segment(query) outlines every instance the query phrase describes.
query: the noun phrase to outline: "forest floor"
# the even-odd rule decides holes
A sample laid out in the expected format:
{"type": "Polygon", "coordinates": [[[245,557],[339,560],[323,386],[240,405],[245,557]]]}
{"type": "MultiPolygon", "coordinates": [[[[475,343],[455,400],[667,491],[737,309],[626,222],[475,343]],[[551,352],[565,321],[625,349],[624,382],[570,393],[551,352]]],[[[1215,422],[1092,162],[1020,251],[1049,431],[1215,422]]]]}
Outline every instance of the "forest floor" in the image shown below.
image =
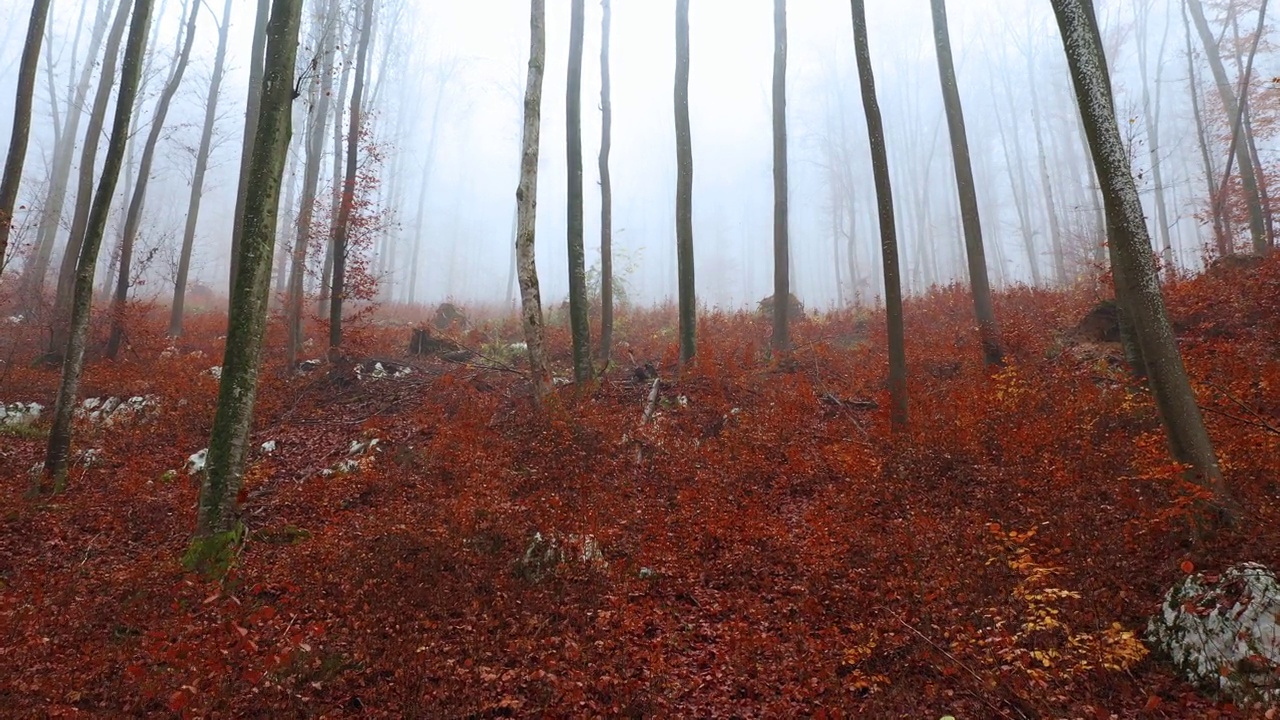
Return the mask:
{"type": "MultiPolygon", "coordinates": [[[[380,314],[351,332],[350,355],[383,359],[390,376],[330,382],[323,369],[300,375],[285,373],[281,324],[273,321],[243,499],[248,538],[226,583],[202,581],[179,564],[194,522],[197,485],[183,465],[207,443],[216,399],[223,316],[196,315],[176,349],[163,337],[163,311],[133,310],[131,348],[117,361],[90,361],[81,397],[148,397],[140,409],[78,423],[76,447],[97,451],[76,463],[64,495],[26,499],[29,469],[43,457],[42,424],[0,436],[0,709],[8,716],[651,717],[1157,718],[1242,715],[1180,681],[1137,642],[1166,589],[1191,570],[1247,561],[1280,564],[1280,256],[1254,269],[1221,269],[1170,285],[1169,300],[1187,362],[1231,487],[1244,510],[1240,524],[1200,547],[1187,542],[1187,509],[1193,496],[1169,461],[1152,401],[1119,364],[1115,347],[1062,341],[1096,301],[1092,294],[1009,290],[996,299],[1010,363],[994,373],[982,367],[967,294],[950,288],[911,301],[907,309],[911,429],[895,436],[888,428],[883,313],[828,313],[797,323],[795,353],[782,363],[767,356],[768,321],[748,313],[703,315],[696,363],[676,374],[674,318],[661,310],[623,315],[618,334],[641,364],[651,360],[662,376],[655,417],[641,422],[652,382],[638,377],[625,351],[604,379],[586,388],[561,387],[545,414],[535,413],[520,375],[500,365],[405,356],[412,321],[380,314]],[[567,561],[545,573],[522,564],[536,532],[571,549],[567,561]]],[[[30,364],[42,342],[36,330],[12,323],[0,330],[0,401],[52,404],[59,373],[30,364]]],[[[519,328],[510,322],[483,324],[453,339],[514,365],[519,328]]],[[[557,373],[569,372],[568,334],[552,329],[557,373]]]]}

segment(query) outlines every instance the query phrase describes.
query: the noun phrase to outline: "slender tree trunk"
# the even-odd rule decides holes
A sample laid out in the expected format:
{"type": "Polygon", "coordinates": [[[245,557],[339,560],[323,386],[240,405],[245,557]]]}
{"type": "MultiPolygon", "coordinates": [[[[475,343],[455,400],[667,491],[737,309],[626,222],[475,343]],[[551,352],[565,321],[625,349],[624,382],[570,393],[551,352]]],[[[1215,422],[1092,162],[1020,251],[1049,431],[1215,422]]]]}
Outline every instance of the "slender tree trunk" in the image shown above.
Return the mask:
{"type": "Polygon", "coordinates": [[[875,87],[870,55],[864,4],[863,0],[851,0],[854,42],[868,132],[878,203],[889,344],[889,388],[891,396],[891,422],[896,431],[905,429],[908,421],[904,319],[898,257],[896,224],[883,124],[875,87]]]}
{"type": "MultiPolygon", "coordinates": [[[[1260,255],[1268,251],[1272,242],[1268,210],[1263,210],[1269,203],[1262,178],[1262,167],[1258,161],[1248,118],[1248,90],[1250,85],[1255,57],[1265,24],[1268,0],[1261,0],[1257,32],[1254,37],[1246,67],[1240,68],[1237,61],[1240,78],[1240,100],[1236,111],[1229,119],[1231,130],[1231,140],[1226,169],[1217,198],[1219,205],[1225,202],[1231,173],[1232,159],[1244,145],[1244,153],[1241,157],[1248,157],[1256,172],[1254,176],[1257,201],[1257,211],[1261,217],[1254,219],[1254,207],[1250,205],[1251,228],[1254,232],[1253,237],[1255,254],[1260,255]],[[1261,243],[1257,234],[1258,218],[1263,226],[1263,235],[1261,243]]],[[[1244,187],[1247,201],[1249,196],[1248,188],[1244,187]]],[[[1245,167],[1242,166],[1242,187],[1245,167]]],[[[1234,23],[1234,6],[1232,6],[1232,17],[1234,23]]]]}
{"type": "MultiPolygon", "coordinates": [[[[329,234],[326,239],[324,256],[321,270],[318,314],[327,315],[331,308],[330,291],[332,281],[333,251],[333,235],[343,197],[343,122],[347,101],[349,81],[353,65],[348,50],[343,51],[343,70],[339,84],[339,89],[334,108],[335,113],[334,124],[332,163],[332,195],[329,218],[329,234]]],[[[353,27],[352,32],[358,32],[353,27]]],[[[340,39],[344,33],[340,33],[340,39]]]]}
{"type": "Polygon", "coordinates": [[[1182,2],[1181,7],[1185,34],[1189,89],[1194,120],[1207,189],[1208,203],[1211,211],[1214,234],[1215,247],[1219,258],[1234,253],[1234,246],[1230,239],[1232,231],[1218,200],[1218,193],[1214,178],[1216,174],[1209,149],[1208,136],[1201,104],[1200,85],[1195,66],[1191,26],[1187,14],[1186,3],[1182,2]]]}
{"type": "MultiPolygon", "coordinates": [[[[1030,220],[1030,212],[1028,200],[1029,194],[1026,181],[1021,144],[1017,127],[1007,134],[1004,124],[1002,110],[997,106],[994,114],[1001,139],[1005,163],[1009,178],[1014,207],[1018,217],[1019,227],[1027,257],[1033,286],[1040,287],[1042,283],[1038,254],[1035,246],[1034,233],[1030,220]],[[1008,136],[1013,136],[1016,153],[1011,156],[1008,136]]],[[[1014,102],[1009,96],[1010,106],[1014,102]]],[[[1016,117],[1016,113],[1009,116],[1016,117]]]]}
{"type": "Polygon", "coordinates": [[[365,69],[372,32],[373,12],[376,0],[365,0],[358,44],[346,149],[346,172],[343,184],[342,197],[334,227],[332,244],[333,250],[333,271],[330,295],[330,315],[329,344],[331,351],[341,346],[342,330],[342,314],[346,291],[346,272],[350,218],[355,199],[361,129],[363,120],[362,106],[365,84],[365,69]]]}
{"type": "Polygon", "coordinates": [[[1150,8],[1147,0],[1143,0],[1139,5],[1140,27],[1136,34],[1142,92],[1144,122],[1147,132],[1147,146],[1152,175],[1158,234],[1164,264],[1171,277],[1177,275],[1171,237],[1171,228],[1165,194],[1162,163],[1160,156],[1159,96],[1170,24],[1166,16],[1165,28],[1156,60],[1156,72],[1155,85],[1157,94],[1154,108],[1149,78],[1148,43],[1147,37],[1150,8]]]}
{"type": "Polygon", "coordinates": [[[696,301],[692,214],[693,164],[691,129],[689,110],[690,47],[689,26],[689,0],[676,0],[676,52],[674,96],[676,155],[676,188],[675,219],[676,241],[678,317],[681,365],[690,362],[696,353],[696,301]]]}
{"type": "Polygon", "coordinates": [[[238,269],[240,243],[244,232],[243,213],[248,183],[251,179],[249,173],[260,114],[259,109],[262,93],[266,37],[271,0],[258,0],[249,68],[249,81],[236,206],[233,218],[229,289],[234,291],[238,269]]]}
{"type": "Polygon", "coordinates": [[[219,31],[219,38],[206,103],[206,109],[200,143],[196,155],[186,218],[168,330],[169,335],[176,337],[182,334],[186,291],[205,178],[208,167],[221,85],[225,74],[225,65],[232,4],[233,0],[225,0],[219,31]]]}
{"type": "Polygon", "coordinates": [[[42,306],[47,272],[61,223],[80,125],[96,59],[105,35],[113,6],[106,0],[101,0],[95,20],[85,61],[82,65],[78,82],[68,89],[67,117],[60,134],[61,140],[56,147],[47,198],[43,207],[36,249],[31,262],[24,266],[22,289],[25,311],[33,313],[42,306]]]}
{"type": "Polygon", "coordinates": [[[1116,122],[1112,92],[1092,3],[1087,0],[1052,0],[1095,163],[1101,183],[1117,262],[1117,290],[1127,301],[1146,361],[1150,386],[1169,439],[1174,459],[1191,467],[1193,477],[1213,494],[1220,520],[1230,520],[1232,503],[1168,320],[1151,251],[1149,236],[1124,143],[1116,122]]]}
{"type": "Polygon", "coordinates": [[[285,294],[290,264],[285,259],[292,256],[294,247],[299,243],[295,233],[296,225],[294,210],[297,200],[297,183],[299,156],[295,154],[290,157],[285,174],[287,181],[283,203],[278,218],[280,225],[277,234],[276,255],[272,264],[274,279],[272,302],[276,302],[276,297],[285,294]]]}
{"type": "Polygon", "coordinates": [[[774,271],[772,331],[771,346],[775,353],[792,349],[789,334],[789,317],[791,306],[789,232],[788,164],[786,114],[786,92],[787,42],[786,0],[774,0],[774,51],[772,97],[774,213],[773,222],[773,249],[774,271]]]}
{"type": "Polygon", "coordinates": [[[186,23],[185,38],[179,55],[175,60],[169,79],[158,100],[147,139],[143,149],[131,198],[127,210],[121,247],[118,276],[111,308],[112,325],[106,352],[107,357],[115,359],[124,336],[123,315],[131,285],[132,255],[141,220],[141,216],[156,150],[170,106],[180,86],[194,45],[196,24],[201,7],[199,0],[191,0],[190,15],[186,23]]]}
{"type": "MultiPolygon", "coordinates": [[[[1205,51],[1205,55],[1217,85],[1219,94],[1229,122],[1235,123],[1240,114],[1240,104],[1228,78],[1221,57],[1217,41],[1209,27],[1200,0],[1185,0],[1205,51]]],[[[1249,222],[1254,252],[1262,255],[1268,248],[1264,216],[1259,195],[1256,171],[1246,143],[1236,142],[1234,149],[1235,159],[1239,166],[1241,184],[1249,216],[1249,222]]],[[[1233,124],[1233,137],[1238,136],[1238,128],[1233,124]]]]}
{"type": "Polygon", "coordinates": [[[291,135],[294,72],[301,19],[302,0],[274,0],[268,27],[259,113],[245,196],[242,238],[236,283],[231,299],[227,338],[217,407],[199,494],[196,529],[183,563],[187,568],[220,577],[229,566],[244,529],[239,520],[239,497],[252,422],[267,309],[281,183],[291,135]]]}
{"type": "Polygon", "coordinates": [[[93,198],[97,152],[115,79],[120,46],[129,15],[130,6],[127,0],[122,0],[108,35],[103,58],[100,78],[85,135],[79,168],[79,176],[75,210],[67,242],[61,262],[52,317],[52,329],[49,353],[51,358],[57,358],[67,344],[68,321],[77,272],[77,262],[81,252],[93,198]]]}
{"type": "Polygon", "coordinates": [[[601,51],[601,104],[602,122],[599,164],[601,195],[601,331],[599,358],[606,364],[610,358],[614,317],[614,289],[612,243],[612,188],[609,163],[612,137],[611,83],[609,61],[611,26],[611,9],[610,0],[602,0],[601,51]]]}
{"type": "Polygon", "coordinates": [[[0,272],[3,272],[7,255],[13,215],[26,154],[31,122],[32,102],[41,46],[50,6],[50,0],[34,0],[19,69],[12,132],[2,178],[0,178],[0,272]]]}
{"type": "Polygon", "coordinates": [[[1043,136],[1038,84],[1034,74],[1033,56],[1029,50],[1027,57],[1032,105],[1032,120],[1036,145],[1038,165],[1043,187],[1043,198],[1050,231],[1051,247],[1056,284],[1061,288],[1068,283],[1068,279],[1060,220],[1058,214],[1054,187],[1051,176],[1043,136]]]}
{"type": "Polygon", "coordinates": [[[936,48],[956,176],[960,209],[970,282],[985,362],[989,365],[1002,365],[1003,356],[988,276],[978,203],[963,112],[952,55],[945,4],[944,0],[931,0],[936,48]]]}
{"type": "Polygon", "coordinates": [[[72,421],[84,358],[98,255],[123,161],[133,108],[140,80],[152,4],[151,0],[135,0],[121,72],[121,81],[112,128],[102,173],[87,221],[73,288],[68,337],[62,367],[62,376],[54,410],[54,418],[47,447],[44,473],[35,475],[35,492],[44,491],[46,480],[51,480],[54,493],[65,488],[72,438],[72,421]]]}
{"type": "MultiPolygon", "coordinates": [[[[518,229],[518,207],[513,210],[511,229],[511,248],[509,270],[506,289],[505,306],[508,308],[514,308],[515,296],[515,289],[517,270],[517,254],[515,246],[518,229]]],[[[415,243],[415,259],[416,255],[417,246],[415,243]]]]}
{"type": "Polygon", "coordinates": [[[303,345],[304,282],[306,273],[306,258],[313,239],[312,227],[319,186],[319,177],[323,158],[333,81],[335,30],[337,26],[338,0],[330,0],[327,11],[323,18],[324,29],[320,34],[324,60],[319,69],[319,83],[311,82],[306,153],[301,200],[297,220],[295,245],[292,250],[286,313],[289,331],[287,353],[287,366],[292,371],[296,364],[303,345]]]}
{"type": "Polygon", "coordinates": [[[524,101],[524,115],[520,179],[516,194],[518,221],[516,248],[522,303],[522,320],[530,366],[530,376],[534,391],[535,402],[541,405],[552,390],[552,380],[548,365],[545,344],[545,331],[535,259],[535,234],[538,161],[540,138],[541,102],[546,50],[545,25],[545,0],[531,0],[530,51],[524,101]]]}
{"type": "Polygon", "coordinates": [[[585,273],[583,159],[581,132],[581,83],[585,17],[584,0],[571,0],[571,20],[566,105],[567,131],[567,233],[570,323],[572,337],[575,381],[580,386],[591,379],[593,374],[590,338],[590,325],[585,273]]]}

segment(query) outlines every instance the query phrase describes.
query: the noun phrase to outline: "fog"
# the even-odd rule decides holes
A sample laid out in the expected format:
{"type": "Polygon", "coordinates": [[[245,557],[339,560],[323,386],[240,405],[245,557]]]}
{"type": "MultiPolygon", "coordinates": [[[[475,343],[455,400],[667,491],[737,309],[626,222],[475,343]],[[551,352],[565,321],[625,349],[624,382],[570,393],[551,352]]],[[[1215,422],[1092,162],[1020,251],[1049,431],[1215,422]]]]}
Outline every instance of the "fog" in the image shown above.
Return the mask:
{"type": "MultiPolygon", "coordinates": [[[[510,0],[380,0],[372,57],[370,141],[380,149],[378,200],[389,223],[369,262],[383,276],[385,300],[498,304],[507,300],[529,20],[528,3],[510,0]],[[416,269],[411,261],[413,242],[422,243],[416,269]]],[[[951,0],[950,28],[976,173],[989,266],[996,285],[1054,281],[1048,182],[1069,278],[1086,272],[1101,242],[1096,189],[1081,137],[1060,41],[1048,0],[951,0]]],[[[694,159],[694,238],[699,303],[708,308],[744,308],[772,292],[771,78],[773,55],[772,3],[767,0],[693,0],[691,7],[691,110],[694,159]]],[[[787,104],[794,292],[810,307],[875,301],[880,292],[878,238],[866,135],[853,57],[849,4],[838,0],[793,0],[789,5],[787,104]]],[[[674,0],[613,0],[612,38],[614,238],[616,272],[633,302],[660,303],[675,297],[674,0]]],[[[906,289],[913,293],[965,278],[955,189],[927,0],[872,1],[868,8],[872,51],[895,186],[906,289]]],[[[1196,268],[1210,234],[1196,216],[1206,210],[1207,181],[1196,138],[1180,2],[1164,0],[1106,0],[1098,5],[1122,121],[1145,202],[1154,202],[1153,161],[1161,166],[1175,261],[1196,268]],[[1155,159],[1147,152],[1137,40],[1146,36],[1161,138],[1155,159]],[[1135,15],[1143,4],[1152,8],[1145,24],[1135,15]]],[[[145,207],[134,296],[165,298],[171,293],[222,4],[208,1],[200,16],[194,57],[168,118],[145,207]]],[[[223,292],[227,278],[254,5],[241,0],[231,20],[228,67],[193,261],[192,279],[223,292]]],[[[537,262],[546,306],[567,296],[565,113],[569,2],[550,0],[548,18],[537,229],[537,262]]],[[[18,265],[31,244],[53,153],[52,85],[63,114],[73,53],[82,62],[94,6],[81,21],[82,0],[55,0],[41,72],[15,236],[18,265]]],[[[583,80],[583,129],[588,267],[599,262],[600,4],[588,2],[583,80]]],[[[135,146],[140,145],[183,25],[183,0],[160,0],[135,146]]],[[[16,68],[30,4],[24,0],[0,0],[0,137],[9,138],[16,68]]],[[[124,201],[116,202],[99,272],[100,282],[120,232],[124,201]]],[[[308,0],[300,65],[317,54],[310,18],[324,3],[308,0]]],[[[1280,73],[1275,50],[1265,42],[1253,75],[1267,80],[1280,73]]],[[[305,91],[295,106],[294,157],[300,160],[307,107],[305,91]]],[[[1263,163],[1274,161],[1272,136],[1259,133],[1263,163]]],[[[321,195],[332,185],[328,158],[322,166],[321,195]]],[[[1225,142],[1213,137],[1217,167],[1225,162],[1225,142]]],[[[1257,13],[1241,18],[1249,33],[1257,13]]]]}

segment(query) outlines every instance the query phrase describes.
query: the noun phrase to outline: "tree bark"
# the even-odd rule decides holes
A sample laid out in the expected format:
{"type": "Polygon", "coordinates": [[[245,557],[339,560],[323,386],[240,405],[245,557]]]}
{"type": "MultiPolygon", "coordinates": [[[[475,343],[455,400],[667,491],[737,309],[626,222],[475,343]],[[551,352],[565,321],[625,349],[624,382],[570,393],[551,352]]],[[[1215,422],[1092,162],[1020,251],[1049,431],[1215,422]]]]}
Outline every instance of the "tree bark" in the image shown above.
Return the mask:
{"type": "Polygon", "coordinates": [[[692,212],[693,164],[691,129],[689,110],[690,45],[689,30],[689,0],[676,0],[676,53],[674,98],[676,153],[676,201],[675,216],[680,360],[682,364],[690,362],[696,353],[696,302],[692,212]]]}
{"type": "Polygon", "coordinates": [[[200,142],[196,155],[186,218],[168,330],[170,336],[176,337],[182,334],[186,292],[197,225],[203,193],[205,176],[208,168],[221,85],[225,74],[225,65],[232,4],[233,0],[225,0],[216,54],[206,101],[206,109],[200,142]]]}
{"type": "Polygon", "coordinates": [[[152,4],[151,0],[135,0],[121,72],[121,81],[112,128],[102,172],[87,221],[73,288],[67,345],[63,354],[62,375],[54,410],[54,418],[47,447],[44,472],[35,475],[35,492],[44,491],[49,480],[55,493],[65,488],[72,438],[72,421],[84,358],[98,255],[123,161],[134,104],[140,80],[152,4]]]}
{"type": "Polygon", "coordinates": [[[264,56],[269,13],[271,0],[258,0],[249,67],[249,80],[239,178],[235,211],[233,217],[229,288],[234,291],[240,253],[239,248],[244,231],[243,214],[254,144],[260,115],[259,110],[261,99],[264,69],[264,56]]]}
{"type": "Polygon", "coordinates": [[[108,35],[103,57],[101,73],[86,131],[79,167],[79,175],[75,209],[66,246],[61,260],[52,318],[52,329],[49,355],[56,359],[67,344],[68,321],[77,272],[77,265],[84,239],[92,202],[95,177],[96,157],[112,89],[114,85],[119,52],[130,10],[129,2],[122,1],[108,35]]]}
{"type": "Polygon", "coordinates": [[[217,407],[199,494],[196,530],[183,562],[188,568],[212,575],[224,574],[242,534],[238,495],[241,487],[258,384],[259,367],[266,316],[281,181],[291,135],[294,71],[300,26],[302,0],[274,0],[267,32],[261,100],[245,196],[242,238],[236,283],[231,299],[227,338],[217,407]]]}
{"type": "Polygon", "coordinates": [[[602,362],[608,362],[610,358],[614,317],[614,288],[612,246],[612,188],[609,163],[612,138],[612,118],[610,64],[611,7],[610,0],[602,0],[601,51],[600,57],[601,71],[601,111],[602,123],[599,162],[601,197],[601,333],[599,356],[602,362]]]}
{"type": "MultiPolygon", "coordinates": [[[[346,109],[350,76],[353,65],[348,50],[343,49],[343,67],[334,109],[335,115],[334,119],[332,145],[332,188],[329,221],[329,232],[325,242],[325,251],[322,263],[318,296],[318,314],[326,317],[330,309],[330,289],[332,281],[333,247],[333,232],[343,196],[343,121],[346,109]]],[[[346,31],[340,31],[338,45],[341,46],[346,31]]],[[[353,27],[352,32],[358,31],[353,27]]]]}
{"type": "Polygon", "coordinates": [[[1144,122],[1147,132],[1147,147],[1152,176],[1158,235],[1166,272],[1172,277],[1177,275],[1171,237],[1171,228],[1165,194],[1162,162],[1159,155],[1160,141],[1160,97],[1165,54],[1168,39],[1169,23],[1166,17],[1165,28],[1156,60],[1156,98],[1153,105],[1149,76],[1148,47],[1147,37],[1150,12],[1150,0],[1142,0],[1139,5],[1139,27],[1136,34],[1142,92],[1144,122]]]}
{"type": "Polygon", "coordinates": [[[26,154],[31,122],[32,102],[41,46],[50,6],[50,0],[35,0],[33,4],[26,38],[19,68],[12,132],[2,178],[0,178],[0,273],[5,267],[13,215],[26,154]]]}
{"type": "Polygon", "coordinates": [[[971,290],[985,362],[989,365],[1003,364],[1003,355],[990,287],[977,197],[963,112],[953,60],[945,4],[945,0],[932,0],[932,14],[940,77],[953,157],[971,290]]]}
{"type": "Polygon", "coordinates": [[[33,314],[42,307],[47,273],[60,227],[81,119],[96,60],[111,18],[111,3],[101,0],[95,20],[85,61],[82,65],[78,82],[68,89],[67,117],[60,134],[60,141],[55,151],[48,192],[43,208],[36,249],[30,262],[24,265],[22,291],[25,312],[33,314]]]}
{"type": "Polygon", "coordinates": [[[1042,120],[1037,79],[1034,75],[1033,54],[1028,50],[1027,59],[1032,105],[1032,119],[1039,171],[1043,188],[1043,198],[1050,231],[1051,247],[1056,284],[1063,288],[1069,281],[1065,260],[1065,252],[1054,187],[1051,176],[1043,137],[1042,120]]]}
{"type": "Polygon", "coordinates": [[[791,350],[789,322],[791,290],[790,283],[788,156],[786,114],[786,75],[788,46],[787,41],[786,0],[774,0],[774,47],[772,95],[773,185],[774,194],[773,239],[774,282],[771,348],[775,353],[791,350]]]}
{"type": "Polygon", "coordinates": [[[883,123],[876,92],[874,76],[871,64],[864,0],[851,0],[854,43],[868,133],[877,196],[883,266],[889,349],[889,388],[891,396],[891,422],[895,430],[904,430],[908,422],[904,317],[898,256],[896,223],[883,123]]]}
{"type": "Polygon", "coordinates": [[[538,160],[540,140],[541,101],[546,49],[545,24],[545,0],[531,0],[530,52],[524,102],[524,114],[520,179],[516,193],[518,220],[516,242],[517,263],[522,305],[522,323],[525,335],[535,402],[541,405],[552,390],[552,380],[548,365],[545,344],[545,331],[535,259],[535,234],[538,160]]]}
{"type": "Polygon", "coordinates": [[[180,86],[194,45],[196,25],[201,6],[199,0],[192,0],[189,17],[186,24],[184,41],[169,78],[158,100],[151,126],[140,160],[134,186],[126,214],[115,291],[111,306],[112,325],[106,351],[107,358],[115,359],[124,335],[123,315],[131,285],[132,255],[141,220],[141,216],[156,150],[170,106],[180,86]]]}
{"type": "Polygon", "coordinates": [[[1181,7],[1186,43],[1185,55],[1187,59],[1189,91],[1197,137],[1207,188],[1207,196],[1212,218],[1214,233],[1215,250],[1220,258],[1233,253],[1234,249],[1229,238],[1231,233],[1229,224],[1217,199],[1219,194],[1215,182],[1215,173],[1212,157],[1209,150],[1208,137],[1201,105],[1200,86],[1195,66],[1191,26],[1187,15],[1186,2],[1181,7]]]}
{"type": "Polygon", "coordinates": [[[590,334],[590,320],[585,277],[583,160],[581,130],[581,86],[585,19],[584,0],[571,0],[571,19],[566,104],[567,132],[567,242],[570,322],[573,348],[574,375],[579,387],[590,380],[593,374],[590,334]]]}
{"type": "Polygon", "coordinates": [[[365,0],[362,16],[352,92],[346,152],[346,168],[341,197],[332,237],[333,259],[333,271],[330,295],[329,320],[329,345],[332,350],[341,347],[343,307],[346,293],[346,271],[351,214],[355,199],[361,129],[363,121],[362,106],[365,83],[365,69],[372,32],[373,12],[376,0],[365,0]]]}
{"type": "Polygon", "coordinates": [[[306,273],[306,258],[313,240],[312,226],[319,187],[319,179],[323,157],[333,84],[335,32],[338,21],[338,0],[330,0],[327,11],[323,19],[324,25],[320,40],[324,60],[319,66],[320,83],[311,82],[310,110],[306,143],[306,161],[303,173],[303,184],[296,228],[296,237],[290,260],[290,268],[286,313],[289,333],[287,343],[287,367],[292,371],[296,364],[303,345],[304,282],[306,273]]]}
{"type": "Polygon", "coordinates": [[[1135,329],[1145,358],[1151,388],[1175,460],[1188,466],[1194,479],[1213,494],[1217,515],[1211,522],[1230,520],[1233,513],[1231,500],[1168,319],[1151,250],[1149,235],[1127,153],[1116,121],[1112,91],[1093,8],[1090,0],[1052,0],[1079,104],[1101,185],[1112,236],[1118,295],[1127,300],[1123,305],[1132,312],[1135,329]]]}
{"type": "MultiPolygon", "coordinates": [[[[1240,104],[1228,78],[1221,57],[1217,41],[1209,27],[1200,0],[1184,0],[1205,50],[1205,56],[1215,80],[1229,123],[1233,123],[1240,114],[1240,104]]],[[[1256,254],[1264,254],[1268,248],[1267,236],[1264,216],[1259,195],[1256,170],[1246,143],[1236,142],[1234,149],[1235,159],[1239,166],[1241,184],[1248,212],[1253,249],[1256,254]]]]}

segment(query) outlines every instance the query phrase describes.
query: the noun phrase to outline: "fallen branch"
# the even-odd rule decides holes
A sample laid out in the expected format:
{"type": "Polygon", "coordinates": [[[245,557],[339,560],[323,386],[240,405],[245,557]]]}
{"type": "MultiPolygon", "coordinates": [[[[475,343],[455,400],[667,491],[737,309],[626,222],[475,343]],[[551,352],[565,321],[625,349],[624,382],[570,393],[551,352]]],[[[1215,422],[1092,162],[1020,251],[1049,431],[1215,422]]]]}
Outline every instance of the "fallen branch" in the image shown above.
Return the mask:
{"type": "Polygon", "coordinates": [[[648,423],[651,419],[655,412],[659,394],[660,378],[655,377],[649,394],[647,404],[642,421],[642,425],[648,423]]]}

